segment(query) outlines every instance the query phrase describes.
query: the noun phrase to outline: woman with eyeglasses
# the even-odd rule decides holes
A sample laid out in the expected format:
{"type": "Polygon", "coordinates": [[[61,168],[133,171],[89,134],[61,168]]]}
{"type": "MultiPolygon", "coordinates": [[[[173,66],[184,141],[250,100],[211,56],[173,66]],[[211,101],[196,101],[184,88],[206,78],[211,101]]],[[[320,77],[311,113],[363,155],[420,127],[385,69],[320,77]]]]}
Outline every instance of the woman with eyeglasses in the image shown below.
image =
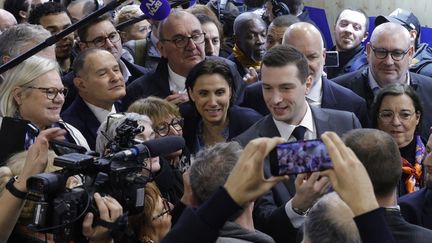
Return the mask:
{"type": "MultiPolygon", "coordinates": [[[[131,104],[128,109],[128,112],[134,112],[146,115],[152,120],[156,138],[168,136],[182,136],[183,132],[183,118],[181,117],[177,106],[163,99],[156,97],[146,97],[148,98],[138,100],[131,104]]],[[[176,206],[183,194],[183,183],[182,174],[190,165],[190,155],[186,148],[185,148],[168,155],[162,156],[160,161],[161,167],[160,171],[155,176],[155,180],[162,193],[163,197],[167,199],[176,206]]]]}
{"type": "Polygon", "coordinates": [[[224,62],[209,58],[196,65],[190,72],[187,77],[185,85],[189,96],[189,103],[180,106],[180,111],[185,120],[185,125],[183,131],[183,137],[185,138],[187,147],[192,154],[197,152],[206,146],[228,141],[242,133],[262,117],[261,115],[252,109],[241,107],[234,105],[235,93],[234,77],[230,70],[229,66],[224,62]]]}
{"type": "Polygon", "coordinates": [[[423,187],[423,174],[422,163],[427,153],[424,139],[420,137],[423,111],[420,99],[416,93],[409,85],[396,83],[398,84],[391,84],[382,89],[375,98],[374,102],[371,108],[371,114],[373,127],[384,131],[390,134],[398,145],[402,158],[402,176],[399,188],[399,196],[415,191],[423,187]]]}
{"type": "Polygon", "coordinates": [[[145,196],[144,200],[145,202],[144,209],[142,213],[136,215],[132,215],[128,216],[129,226],[133,231],[135,235],[136,240],[132,242],[152,243],[156,243],[161,241],[164,236],[168,233],[171,228],[171,210],[173,209],[173,205],[166,199],[162,198],[161,194],[159,190],[154,183],[147,183],[145,187],[145,196]]]}
{"type": "MultiPolygon", "coordinates": [[[[56,62],[39,56],[32,56],[15,67],[2,74],[3,79],[0,84],[0,116],[23,119],[32,122],[40,131],[52,127],[60,127],[67,130],[66,140],[89,149],[88,145],[82,134],[72,126],[62,121],[60,116],[60,112],[68,90],[64,87],[59,74],[59,68],[56,62]]],[[[15,139],[24,139],[24,149],[28,148],[34,141],[35,134],[28,134],[23,138],[12,138],[15,139]]]]}

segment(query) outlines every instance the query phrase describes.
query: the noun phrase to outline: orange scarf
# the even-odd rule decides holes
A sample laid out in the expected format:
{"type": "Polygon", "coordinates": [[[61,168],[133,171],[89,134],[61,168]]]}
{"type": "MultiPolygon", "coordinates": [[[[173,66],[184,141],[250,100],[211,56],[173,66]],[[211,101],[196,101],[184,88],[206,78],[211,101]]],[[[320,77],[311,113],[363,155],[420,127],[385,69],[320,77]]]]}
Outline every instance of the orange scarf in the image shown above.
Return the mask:
{"type": "Polygon", "coordinates": [[[415,161],[414,165],[407,161],[406,159],[402,158],[402,171],[404,175],[408,175],[404,183],[407,191],[409,193],[419,190],[422,184],[422,161],[426,154],[426,149],[422,141],[421,140],[420,136],[415,136],[416,142],[416,146],[415,161]]]}
{"type": "Polygon", "coordinates": [[[234,45],[233,52],[234,56],[241,64],[245,69],[249,69],[247,68],[252,67],[256,69],[256,70],[260,70],[260,67],[261,63],[259,60],[258,62],[253,60],[245,55],[240,49],[237,45],[234,45]]]}

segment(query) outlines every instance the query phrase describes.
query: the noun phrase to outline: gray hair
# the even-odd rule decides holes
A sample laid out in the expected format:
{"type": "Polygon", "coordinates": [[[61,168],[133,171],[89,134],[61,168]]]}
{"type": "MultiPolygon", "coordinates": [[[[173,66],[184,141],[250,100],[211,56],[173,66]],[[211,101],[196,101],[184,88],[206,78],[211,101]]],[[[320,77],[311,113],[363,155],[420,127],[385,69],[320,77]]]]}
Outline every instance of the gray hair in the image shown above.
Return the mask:
{"type": "Polygon", "coordinates": [[[0,38],[0,43],[2,43],[0,46],[0,55],[3,56],[8,55],[6,56],[14,57],[18,56],[30,47],[34,46],[42,42],[52,34],[50,32],[39,25],[32,25],[27,23],[23,23],[11,27],[1,33],[0,38]]]}
{"type": "Polygon", "coordinates": [[[97,134],[95,151],[99,153],[100,155],[104,155],[107,146],[111,138],[112,140],[117,134],[116,129],[127,119],[129,119],[135,121],[139,121],[147,123],[151,126],[153,124],[148,116],[135,113],[124,113],[124,115],[119,118],[116,118],[110,119],[109,124],[110,122],[108,129],[107,127],[108,123],[107,125],[108,120],[102,123],[98,129],[97,134]]]}
{"type": "Polygon", "coordinates": [[[15,87],[20,87],[28,85],[40,76],[52,70],[59,71],[57,62],[43,57],[37,56],[32,56],[15,67],[7,71],[3,75],[3,79],[0,85],[0,116],[8,116],[13,117],[18,111],[18,105],[15,100],[13,96],[12,92],[15,87]]]}
{"type": "Polygon", "coordinates": [[[361,240],[358,229],[353,219],[354,215],[350,208],[346,204],[334,191],[324,196],[312,207],[304,224],[304,239],[305,239],[312,243],[361,243],[361,240]]]}
{"type": "Polygon", "coordinates": [[[243,148],[236,142],[230,142],[228,143],[220,143],[206,148],[198,152],[192,160],[192,165],[190,169],[190,185],[195,198],[200,205],[207,200],[218,188],[224,184],[239,158],[243,148]]]}

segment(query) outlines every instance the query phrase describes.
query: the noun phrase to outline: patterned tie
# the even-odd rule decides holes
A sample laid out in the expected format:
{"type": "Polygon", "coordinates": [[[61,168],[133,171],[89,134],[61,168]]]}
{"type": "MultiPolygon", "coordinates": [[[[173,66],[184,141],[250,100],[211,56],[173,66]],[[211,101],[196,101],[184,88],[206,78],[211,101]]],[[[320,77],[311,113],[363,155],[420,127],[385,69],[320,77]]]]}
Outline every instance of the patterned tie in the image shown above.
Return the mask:
{"type": "Polygon", "coordinates": [[[297,141],[304,140],[304,136],[306,131],[306,128],[303,126],[298,126],[293,130],[292,135],[293,136],[295,137],[297,141]]]}

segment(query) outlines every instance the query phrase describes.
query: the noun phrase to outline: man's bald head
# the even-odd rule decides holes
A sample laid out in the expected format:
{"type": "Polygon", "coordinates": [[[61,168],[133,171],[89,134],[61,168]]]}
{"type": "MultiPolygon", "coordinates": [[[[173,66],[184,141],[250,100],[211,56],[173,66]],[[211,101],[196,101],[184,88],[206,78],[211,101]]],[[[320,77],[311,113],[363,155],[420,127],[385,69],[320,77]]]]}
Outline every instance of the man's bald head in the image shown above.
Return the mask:
{"type": "Polygon", "coordinates": [[[375,28],[370,39],[371,44],[376,44],[380,39],[383,36],[397,36],[406,43],[410,43],[410,39],[411,37],[409,31],[401,25],[396,23],[388,22],[380,25],[375,28]]]}
{"type": "Polygon", "coordinates": [[[5,10],[0,8],[0,32],[2,32],[8,28],[12,26],[17,24],[17,21],[13,15],[9,12],[5,10]]]}
{"type": "Polygon", "coordinates": [[[319,40],[319,44],[320,43],[322,48],[324,48],[324,45],[322,37],[320,31],[313,25],[309,23],[305,22],[300,22],[293,24],[286,30],[284,34],[282,43],[285,44],[289,44],[295,40],[296,39],[310,39],[315,41],[319,40]]]}
{"type": "Polygon", "coordinates": [[[313,85],[322,75],[325,58],[325,51],[322,37],[320,31],[316,27],[311,24],[304,22],[300,22],[292,25],[285,31],[282,42],[283,45],[291,45],[301,52],[305,55],[308,61],[309,71],[313,79],[313,85]]]}

